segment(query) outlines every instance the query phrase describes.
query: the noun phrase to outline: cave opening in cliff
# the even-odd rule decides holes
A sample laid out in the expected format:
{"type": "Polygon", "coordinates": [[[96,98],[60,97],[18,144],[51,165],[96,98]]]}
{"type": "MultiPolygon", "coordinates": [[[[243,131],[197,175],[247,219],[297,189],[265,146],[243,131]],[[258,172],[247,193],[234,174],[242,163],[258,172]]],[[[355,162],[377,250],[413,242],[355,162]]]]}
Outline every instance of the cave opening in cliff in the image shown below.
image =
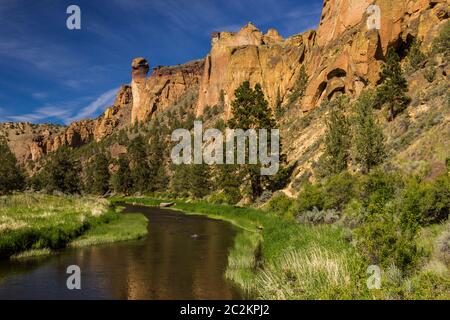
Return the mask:
{"type": "Polygon", "coordinates": [[[407,56],[410,49],[413,44],[416,40],[416,39],[417,38],[410,34],[408,34],[405,39],[401,38],[394,44],[394,48],[402,61],[407,56]]]}

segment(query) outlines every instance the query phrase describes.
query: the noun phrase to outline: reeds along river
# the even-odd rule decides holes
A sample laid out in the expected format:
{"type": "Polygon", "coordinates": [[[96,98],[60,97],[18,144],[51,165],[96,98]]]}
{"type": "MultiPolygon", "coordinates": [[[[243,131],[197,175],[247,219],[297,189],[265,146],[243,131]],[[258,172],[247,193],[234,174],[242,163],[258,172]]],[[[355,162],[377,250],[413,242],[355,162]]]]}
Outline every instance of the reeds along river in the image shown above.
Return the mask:
{"type": "Polygon", "coordinates": [[[239,291],[224,278],[228,253],[233,244],[236,231],[234,227],[228,223],[199,216],[188,216],[178,212],[138,206],[126,206],[125,213],[138,212],[145,214],[149,220],[149,234],[144,240],[77,249],[67,249],[51,257],[21,261],[0,261],[0,299],[216,299],[241,299],[239,291]],[[69,265],[78,265],[81,270],[81,290],[68,290],[66,283],[69,276],[66,272],[69,265]]]}

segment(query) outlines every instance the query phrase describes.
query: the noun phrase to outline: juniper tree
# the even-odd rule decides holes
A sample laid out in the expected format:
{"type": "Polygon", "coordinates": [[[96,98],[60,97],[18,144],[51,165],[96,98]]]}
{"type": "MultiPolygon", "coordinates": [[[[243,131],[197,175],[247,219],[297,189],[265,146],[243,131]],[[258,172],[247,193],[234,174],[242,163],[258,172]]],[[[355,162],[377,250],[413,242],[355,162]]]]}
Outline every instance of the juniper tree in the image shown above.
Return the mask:
{"type": "MultiPolygon", "coordinates": [[[[268,101],[266,100],[260,84],[256,84],[253,90],[251,87],[249,81],[245,81],[235,92],[235,99],[231,102],[232,117],[228,122],[228,126],[232,129],[240,129],[244,130],[255,129],[255,130],[264,129],[270,130],[276,128],[276,123],[273,117],[268,101]]],[[[239,169],[242,169],[251,186],[251,195],[254,201],[259,196],[260,196],[263,190],[263,178],[260,173],[261,164],[245,165],[239,169]]],[[[248,159],[248,146],[246,146],[246,156],[248,159]]]]}
{"type": "Polygon", "coordinates": [[[133,188],[135,192],[146,192],[149,188],[149,184],[151,176],[151,172],[147,156],[147,144],[144,138],[140,135],[132,140],[130,145],[128,148],[128,157],[130,161],[130,166],[133,183],[133,188]]]}
{"type": "Polygon", "coordinates": [[[407,81],[404,76],[400,62],[400,58],[394,49],[390,48],[387,54],[386,62],[381,71],[380,76],[381,83],[377,89],[377,93],[376,106],[381,107],[385,104],[388,108],[388,120],[391,121],[400,113],[405,110],[410,100],[406,94],[408,91],[408,86],[407,81]]]}
{"type": "Polygon", "coordinates": [[[380,164],[385,160],[386,156],[383,133],[381,128],[377,123],[373,112],[374,100],[374,96],[372,92],[367,91],[362,93],[354,105],[353,130],[353,138],[352,142],[353,148],[352,153],[352,157],[355,162],[361,166],[362,170],[366,173],[376,166],[380,164]]]}
{"type": "Polygon", "coordinates": [[[2,138],[0,138],[0,195],[6,194],[14,191],[23,189],[25,185],[25,179],[24,174],[17,162],[17,159],[11,151],[6,141],[2,138]]]}
{"type": "Polygon", "coordinates": [[[118,169],[112,177],[112,181],[113,187],[116,193],[124,194],[129,195],[133,187],[133,181],[131,171],[128,160],[125,155],[121,155],[117,162],[118,169]]]}
{"type": "Polygon", "coordinates": [[[294,86],[293,92],[292,93],[289,98],[289,104],[291,105],[299,100],[303,99],[308,83],[309,79],[304,65],[302,65],[298,78],[294,86]]]}
{"type": "Polygon", "coordinates": [[[78,159],[74,155],[72,151],[66,147],[63,147],[53,154],[47,161],[40,174],[42,186],[49,191],[59,191],[70,194],[81,192],[81,179],[80,175],[81,169],[81,165],[78,159]]]}
{"type": "Polygon", "coordinates": [[[328,176],[340,173],[347,169],[348,164],[350,157],[350,150],[351,136],[349,120],[347,118],[345,114],[345,109],[349,102],[348,97],[342,96],[329,103],[330,113],[326,122],[327,128],[324,140],[325,150],[319,161],[319,166],[318,171],[321,176],[328,176]]]}
{"type": "Polygon", "coordinates": [[[91,192],[98,195],[102,195],[106,194],[109,190],[110,177],[109,166],[109,160],[107,156],[102,152],[98,152],[92,159],[90,164],[90,168],[91,180],[92,184],[90,187],[91,192]]]}

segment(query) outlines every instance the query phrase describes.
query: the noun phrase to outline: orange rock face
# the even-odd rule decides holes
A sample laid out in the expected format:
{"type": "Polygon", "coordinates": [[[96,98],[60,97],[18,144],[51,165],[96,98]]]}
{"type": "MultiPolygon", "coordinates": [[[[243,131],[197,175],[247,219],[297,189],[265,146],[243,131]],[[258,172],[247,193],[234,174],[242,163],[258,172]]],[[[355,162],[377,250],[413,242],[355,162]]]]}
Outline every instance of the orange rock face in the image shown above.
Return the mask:
{"type": "Polygon", "coordinates": [[[210,53],[207,57],[199,91],[199,98],[197,110],[197,115],[201,115],[205,107],[216,105],[222,96],[224,97],[226,118],[230,113],[230,103],[234,98],[234,92],[244,81],[249,80],[252,85],[260,83],[270,103],[274,105],[276,100],[287,96],[293,87],[302,63],[314,37],[313,32],[298,36],[294,39],[283,39],[276,30],[271,29],[265,35],[253,25],[249,23],[237,33],[222,32],[212,34],[212,48],[210,53]]]}
{"type": "MultiPolygon", "coordinates": [[[[198,86],[203,72],[204,60],[198,60],[182,65],[171,67],[160,67],[154,68],[152,73],[148,79],[146,79],[146,70],[141,68],[139,72],[133,67],[132,93],[133,99],[133,103],[131,121],[132,123],[143,122],[149,120],[153,113],[158,110],[162,110],[175,103],[191,88],[198,86]]],[[[140,63],[146,64],[141,61],[140,63]]]]}
{"type": "Polygon", "coordinates": [[[448,18],[448,0],[378,0],[374,1],[358,0],[326,0],[317,34],[315,47],[307,58],[306,63],[310,77],[310,81],[303,104],[303,110],[308,111],[318,106],[323,100],[332,98],[335,94],[344,93],[353,96],[357,96],[365,86],[377,84],[378,74],[388,48],[393,45],[402,55],[413,39],[420,39],[424,48],[430,47],[432,40],[437,33],[443,21],[448,18]],[[367,23],[369,16],[366,9],[373,3],[378,6],[380,13],[380,29],[369,30],[367,23]]]}

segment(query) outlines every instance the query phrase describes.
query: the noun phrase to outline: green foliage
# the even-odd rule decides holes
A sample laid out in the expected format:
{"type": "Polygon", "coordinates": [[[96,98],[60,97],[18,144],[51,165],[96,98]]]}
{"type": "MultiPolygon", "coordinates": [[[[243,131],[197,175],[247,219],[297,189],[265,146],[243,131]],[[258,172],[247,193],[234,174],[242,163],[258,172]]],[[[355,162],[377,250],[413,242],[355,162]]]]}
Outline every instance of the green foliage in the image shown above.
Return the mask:
{"type": "Polygon", "coordinates": [[[443,54],[448,58],[450,55],[450,21],[446,21],[441,29],[439,36],[434,40],[432,50],[434,53],[438,53],[443,54]]]}
{"type": "Polygon", "coordinates": [[[331,177],[323,184],[324,193],[326,194],[326,198],[324,200],[324,209],[331,209],[342,210],[356,195],[356,187],[357,179],[347,172],[345,172],[331,177]]]}
{"type": "Polygon", "coordinates": [[[25,179],[24,174],[22,170],[19,166],[15,157],[10,150],[5,140],[0,137],[0,164],[1,162],[0,171],[0,195],[8,194],[13,191],[17,191],[23,189],[25,185],[25,179]]]}
{"type": "Polygon", "coordinates": [[[282,217],[291,218],[293,217],[293,215],[295,207],[295,200],[287,196],[282,192],[279,192],[275,194],[265,206],[264,209],[269,212],[272,212],[282,217]]]}
{"type": "Polygon", "coordinates": [[[409,228],[409,226],[402,223],[403,218],[398,216],[396,208],[392,203],[389,203],[375,213],[367,216],[364,224],[355,230],[355,235],[357,246],[361,252],[366,253],[372,264],[379,265],[386,268],[392,265],[394,265],[404,271],[411,271],[417,262],[420,256],[416,243],[417,229],[413,228],[409,228]]]}
{"type": "Polygon", "coordinates": [[[362,93],[360,97],[354,105],[354,116],[352,120],[353,126],[353,143],[352,157],[355,162],[360,165],[363,172],[369,172],[376,166],[380,164],[385,160],[386,156],[383,133],[376,121],[373,113],[374,97],[372,93],[368,91],[362,93]]]}
{"type": "Polygon", "coordinates": [[[127,195],[131,193],[133,185],[133,180],[131,175],[131,171],[128,159],[123,155],[119,157],[117,163],[118,169],[112,177],[112,184],[114,189],[116,193],[124,194],[127,195]]]}
{"type": "Polygon", "coordinates": [[[37,175],[35,178],[35,185],[50,192],[54,191],[58,191],[69,194],[79,193],[81,190],[81,179],[80,174],[81,170],[81,166],[80,162],[70,149],[63,147],[56,152],[48,159],[43,168],[37,175]]]}
{"type": "Polygon", "coordinates": [[[231,129],[241,129],[245,130],[252,129],[270,129],[275,128],[276,124],[267,100],[266,100],[260,84],[255,85],[254,89],[251,88],[249,81],[245,81],[241,86],[236,89],[235,94],[235,100],[231,102],[232,118],[230,119],[228,124],[231,129]]]}
{"type": "Polygon", "coordinates": [[[190,165],[188,182],[189,186],[189,190],[192,195],[195,199],[200,199],[206,196],[210,193],[211,189],[210,178],[210,173],[209,166],[205,164],[194,164],[190,165]]]}
{"type": "Polygon", "coordinates": [[[408,183],[401,196],[400,207],[399,209],[405,219],[404,223],[416,226],[417,227],[434,223],[440,223],[445,221],[449,218],[450,212],[450,180],[449,175],[445,174],[431,183],[422,182],[415,178],[408,183]]]}
{"type": "Polygon", "coordinates": [[[408,91],[408,85],[403,73],[400,62],[400,59],[394,48],[389,48],[386,58],[386,62],[382,69],[381,74],[380,72],[381,83],[377,88],[377,92],[375,104],[377,107],[381,107],[385,105],[388,107],[388,120],[392,121],[396,116],[405,110],[410,100],[410,99],[406,94],[408,91]]]}
{"type": "Polygon", "coordinates": [[[423,65],[427,58],[425,54],[421,51],[420,46],[421,48],[421,42],[414,39],[408,51],[407,56],[407,70],[411,72],[417,71],[418,70],[423,67],[423,65]]]}
{"type": "Polygon", "coordinates": [[[292,93],[289,98],[289,105],[292,105],[300,100],[304,97],[306,90],[308,84],[309,78],[307,74],[306,69],[304,65],[302,65],[298,78],[294,86],[293,92],[292,93]]]}
{"type": "Polygon", "coordinates": [[[348,98],[342,96],[329,103],[330,113],[327,122],[327,130],[324,141],[325,145],[325,152],[319,160],[319,165],[317,169],[320,176],[328,176],[339,173],[347,169],[348,163],[350,156],[350,145],[351,139],[350,124],[345,114],[345,108],[348,104],[348,98]]]}
{"type": "Polygon", "coordinates": [[[299,195],[297,199],[296,212],[301,213],[306,211],[310,211],[316,208],[319,210],[323,210],[325,207],[325,203],[327,195],[325,194],[321,185],[317,184],[306,183],[303,190],[299,195]]]}
{"type": "Polygon", "coordinates": [[[433,83],[436,78],[436,68],[432,66],[430,66],[426,68],[424,72],[424,77],[429,83],[433,83]]]}
{"type": "Polygon", "coordinates": [[[147,143],[143,136],[139,135],[132,140],[128,148],[128,156],[130,163],[132,182],[133,180],[133,191],[143,193],[149,190],[149,182],[152,174],[147,156],[147,143]]]}
{"type": "MultiPolygon", "coordinates": [[[[244,130],[255,129],[255,130],[264,129],[270,130],[275,128],[276,124],[267,100],[266,100],[260,84],[256,84],[253,90],[251,87],[249,81],[245,81],[235,92],[235,100],[231,102],[232,117],[228,122],[229,127],[232,129],[240,129],[244,130]]],[[[249,181],[251,188],[251,196],[253,200],[257,199],[263,191],[263,185],[266,178],[260,175],[260,165],[256,164],[257,165],[244,165],[240,168],[245,174],[245,178],[249,181]]],[[[248,158],[248,147],[246,147],[246,158],[248,158]]]]}
{"type": "Polygon", "coordinates": [[[102,195],[106,194],[109,190],[110,177],[109,166],[109,160],[107,156],[102,152],[98,152],[93,158],[89,164],[87,169],[86,186],[85,188],[93,194],[102,195]]]}
{"type": "Polygon", "coordinates": [[[223,192],[226,198],[226,203],[232,205],[237,203],[241,200],[242,196],[240,189],[242,182],[242,173],[239,169],[239,165],[217,165],[216,183],[217,189],[223,192]]]}

